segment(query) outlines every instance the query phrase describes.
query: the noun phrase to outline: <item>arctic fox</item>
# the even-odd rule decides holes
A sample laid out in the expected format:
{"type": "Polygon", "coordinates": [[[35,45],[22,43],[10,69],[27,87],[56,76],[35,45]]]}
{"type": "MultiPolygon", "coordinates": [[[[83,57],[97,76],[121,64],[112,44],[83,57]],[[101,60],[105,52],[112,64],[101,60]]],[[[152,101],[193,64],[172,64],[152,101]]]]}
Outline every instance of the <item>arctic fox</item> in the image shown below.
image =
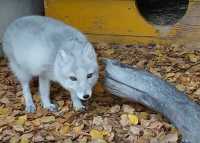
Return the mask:
{"type": "Polygon", "coordinates": [[[50,81],[58,82],[61,86],[70,92],[71,97],[73,104],[74,110],[81,110],[85,108],[83,104],[82,105],[82,100],[86,100],[90,98],[92,93],[92,89],[98,79],[98,65],[95,50],[91,44],[83,34],[74,28],[65,24],[62,22],[49,17],[41,16],[27,16],[19,18],[9,25],[4,35],[3,40],[3,49],[6,56],[8,58],[11,69],[14,73],[20,82],[22,86],[26,107],[26,112],[33,112],[37,109],[34,104],[30,90],[29,83],[32,77],[37,76],[39,77],[39,91],[41,98],[43,107],[48,109],[51,111],[57,111],[57,107],[51,103],[49,95],[50,81]]]}

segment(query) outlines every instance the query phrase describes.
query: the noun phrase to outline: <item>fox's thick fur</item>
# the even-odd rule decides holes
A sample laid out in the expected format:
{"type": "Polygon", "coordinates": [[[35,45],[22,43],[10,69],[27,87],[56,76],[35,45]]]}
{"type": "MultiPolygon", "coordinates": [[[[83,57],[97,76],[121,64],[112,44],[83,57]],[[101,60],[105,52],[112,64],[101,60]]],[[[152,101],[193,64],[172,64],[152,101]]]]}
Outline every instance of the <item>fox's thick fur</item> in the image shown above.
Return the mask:
{"type": "Polygon", "coordinates": [[[33,102],[30,90],[29,83],[33,76],[39,76],[39,89],[41,97],[43,107],[48,109],[52,111],[56,110],[56,106],[51,103],[49,96],[49,88],[51,80],[57,82],[67,90],[70,92],[73,105],[76,110],[80,110],[84,108],[80,100],[87,100],[91,96],[92,92],[92,88],[95,84],[98,78],[98,66],[95,51],[90,42],[86,38],[83,34],[74,28],[52,18],[41,16],[28,16],[17,19],[11,24],[7,29],[4,35],[3,40],[3,50],[9,61],[9,65],[16,76],[21,83],[25,100],[26,107],[26,111],[30,112],[34,112],[36,108],[33,102]]]}

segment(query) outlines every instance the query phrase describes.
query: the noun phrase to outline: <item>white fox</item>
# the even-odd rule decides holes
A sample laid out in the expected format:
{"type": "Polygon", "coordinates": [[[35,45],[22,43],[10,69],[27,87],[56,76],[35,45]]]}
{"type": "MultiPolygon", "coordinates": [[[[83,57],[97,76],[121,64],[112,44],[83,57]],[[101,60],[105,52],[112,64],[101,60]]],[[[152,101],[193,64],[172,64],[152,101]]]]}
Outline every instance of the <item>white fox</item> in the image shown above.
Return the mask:
{"type": "Polygon", "coordinates": [[[26,107],[26,112],[33,112],[37,109],[34,104],[30,90],[29,83],[33,76],[39,76],[39,90],[42,102],[43,107],[48,109],[51,111],[57,111],[57,107],[51,103],[49,95],[50,81],[54,81],[59,83],[63,87],[70,92],[73,104],[74,110],[81,110],[86,107],[82,104],[82,100],[86,100],[90,98],[92,93],[92,89],[98,79],[98,65],[95,51],[91,44],[82,33],[75,29],[55,19],[43,16],[27,16],[19,18],[9,25],[4,35],[3,40],[3,49],[5,54],[9,61],[9,64],[12,70],[20,82],[22,86],[26,107]]]}

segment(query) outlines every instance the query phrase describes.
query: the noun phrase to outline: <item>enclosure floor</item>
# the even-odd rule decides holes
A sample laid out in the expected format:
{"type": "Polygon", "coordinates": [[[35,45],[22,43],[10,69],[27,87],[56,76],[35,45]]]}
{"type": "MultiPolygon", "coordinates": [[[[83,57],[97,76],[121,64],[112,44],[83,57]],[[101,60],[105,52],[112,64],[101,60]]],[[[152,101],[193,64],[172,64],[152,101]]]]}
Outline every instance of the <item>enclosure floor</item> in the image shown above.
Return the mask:
{"type": "Polygon", "coordinates": [[[52,84],[51,90],[52,100],[59,105],[59,111],[54,113],[49,112],[46,110],[41,108],[40,101],[40,97],[38,94],[38,86],[37,79],[35,79],[31,82],[31,86],[34,100],[37,107],[36,113],[28,114],[24,111],[24,102],[20,85],[8,67],[5,59],[0,59],[0,142],[10,142],[15,143],[19,142],[23,143],[34,142],[58,142],[62,143],[79,142],[83,143],[87,142],[102,143],[108,142],[123,143],[127,142],[142,143],[156,143],[179,142],[180,138],[177,129],[159,114],[139,104],[123,100],[108,93],[103,87],[103,70],[104,68],[101,63],[101,58],[104,57],[117,59],[124,63],[140,68],[145,69],[170,82],[176,86],[180,90],[185,91],[192,100],[200,104],[200,51],[195,51],[183,50],[183,47],[176,45],[149,45],[145,46],[123,45],[109,45],[104,43],[95,44],[95,46],[98,54],[101,72],[99,81],[95,87],[92,99],[87,104],[87,111],[83,112],[77,112],[72,109],[72,104],[68,92],[55,83],[52,84]]]}

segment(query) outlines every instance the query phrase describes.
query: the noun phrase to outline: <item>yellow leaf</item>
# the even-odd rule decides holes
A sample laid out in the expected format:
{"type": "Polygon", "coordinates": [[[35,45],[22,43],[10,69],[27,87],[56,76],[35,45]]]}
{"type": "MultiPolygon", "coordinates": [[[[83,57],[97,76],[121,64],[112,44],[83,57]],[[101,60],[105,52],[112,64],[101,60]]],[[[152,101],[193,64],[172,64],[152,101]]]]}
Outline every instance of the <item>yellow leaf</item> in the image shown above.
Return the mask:
{"type": "Polygon", "coordinates": [[[59,130],[61,131],[59,131],[61,135],[65,135],[65,134],[69,133],[70,129],[70,126],[69,125],[65,125],[59,130]]]}
{"type": "Polygon", "coordinates": [[[15,136],[13,136],[10,140],[9,142],[12,143],[18,143],[19,139],[19,137],[15,136]]]}
{"type": "Polygon", "coordinates": [[[41,118],[40,121],[44,123],[51,123],[55,121],[55,117],[53,116],[45,116],[41,118]]]}
{"type": "Polygon", "coordinates": [[[177,89],[181,91],[185,91],[185,86],[181,84],[177,84],[176,87],[177,89]]]}
{"type": "Polygon", "coordinates": [[[4,116],[8,115],[9,109],[7,108],[0,107],[0,117],[4,117],[4,116]]]}
{"type": "Polygon", "coordinates": [[[16,122],[17,125],[24,125],[24,123],[25,123],[27,119],[27,115],[25,115],[18,117],[18,118],[16,122]]]}
{"type": "Polygon", "coordinates": [[[143,119],[148,120],[150,116],[147,112],[141,112],[139,116],[140,119],[143,119]]]}
{"type": "Polygon", "coordinates": [[[138,117],[137,116],[133,114],[129,114],[128,116],[130,124],[135,125],[137,125],[139,121],[138,117]]]}
{"type": "Polygon", "coordinates": [[[108,135],[110,134],[106,131],[99,131],[95,129],[93,129],[90,131],[90,135],[92,139],[103,139],[103,137],[108,135]]]}
{"type": "Polygon", "coordinates": [[[13,127],[15,131],[24,132],[24,129],[22,125],[14,125],[13,127]]]}
{"type": "Polygon", "coordinates": [[[22,137],[20,141],[20,143],[29,143],[29,142],[28,138],[24,137],[22,137]]]}
{"type": "Polygon", "coordinates": [[[73,128],[73,131],[77,134],[79,134],[84,127],[84,124],[81,125],[73,128]]]}
{"type": "Polygon", "coordinates": [[[198,60],[198,56],[192,53],[188,53],[187,55],[190,61],[193,62],[197,62],[198,60]]]}

